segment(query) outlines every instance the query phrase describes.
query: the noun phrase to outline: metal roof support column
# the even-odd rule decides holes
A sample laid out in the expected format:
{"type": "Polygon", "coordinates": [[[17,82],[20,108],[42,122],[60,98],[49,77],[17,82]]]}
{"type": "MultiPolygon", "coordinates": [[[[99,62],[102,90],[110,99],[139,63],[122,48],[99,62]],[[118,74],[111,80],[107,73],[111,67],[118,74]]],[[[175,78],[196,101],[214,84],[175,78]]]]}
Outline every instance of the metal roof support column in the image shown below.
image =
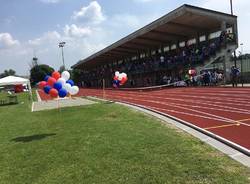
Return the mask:
{"type": "Polygon", "coordinates": [[[150,49],[148,49],[147,53],[148,51],[148,53],[147,57],[151,57],[152,53],[152,50],[150,49]]]}
{"type": "Polygon", "coordinates": [[[162,43],[161,48],[161,55],[164,55],[164,45],[162,43]]]}
{"type": "Polygon", "coordinates": [[[238,47],[238,31],[237,20],[233,25],[233,31],[235,38],[235,40],[238,47]]]}
{"type": "Polygon", "coordinates": [[[137,53],[138,60],[140,60],[141,59],[139,50],[137,53]]]}
{"type": "Polygon", "coordinates": [[[200,43],[200,33],[198,31],[196,37],[197,44],[199,47],[200,43]]]}
{"type": "MultiPolygon", "coordinates": [[[[224,86],[226,83],[229,75],[227,73],[227,69],[226,71],[227,67],[227,63],[231,62],[229,61],[230,57],[228,57],[228,54],[225,50],[224,53],[225,51],[224,55],[225,55],[223,63],[224,73],[224,86]]],[[[226,32],[226,23],[227,22],[223,21],[221,23],[221,30],[222,32],[226,32]]]]}
{"type": "Polygon", "coordinates": [[[209,33],[207,31],[205,34],[205,41],[208,42],[209,38],[209,33]]]}

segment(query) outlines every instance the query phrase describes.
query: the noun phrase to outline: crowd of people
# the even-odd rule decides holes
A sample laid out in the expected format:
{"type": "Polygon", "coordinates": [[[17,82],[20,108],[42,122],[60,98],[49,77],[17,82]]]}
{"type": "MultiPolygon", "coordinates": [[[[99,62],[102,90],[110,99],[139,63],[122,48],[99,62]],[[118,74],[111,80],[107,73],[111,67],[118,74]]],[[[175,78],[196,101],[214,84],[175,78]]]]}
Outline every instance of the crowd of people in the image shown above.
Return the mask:
{"type": "MultiPolygon", "coordinates": [[[[115,72],[116,71],[121,71],[127,73],[129,77],[133,82],[133,76],[141,74],[146,75],[150,73],[156,73],[160,71],[165,71],[169,73],[169,71],[174,70],[180,70],[181,65],[183,71],[185,66],[194,66],[203,64],[205,60],[209,59],[211,57],[215,56],[217,51],[224,45],[227,38],[225,32],[222,32],[220,36],[211,40],[200,42],[196,44],[185,45],[185,46],[170,50],[166,52],[157,52],[153,55],[147,56],[137,59],[130,61],[123,61],[119,63],[108,64],[104,66],[97,67],[90,71],[84,72],[83,77],[85,81],[96,81],[100,79],[105,78],[111,79],[115,72]]],[[[199,79],[194,78],[190,84],[198,84],[207,85],[216,84],[220,75],[215,72],[208,71],[201,75],[203,79],[199,79]]],[[[183,80],[186,74],[183,74],[181,80],[179,75],[177,76],[171,76],[171,81],[183,80]]],[[[156,83],[166,83],[166,78],[165,78],[156,83]]],[[[179,71],[175,72],[179,74],[179,71]]]]}
{"type": "Polygon", "coordinates": [[[178,83],[180,86],[180,81],[184,81],[181,83],[183,87],[184,86],[215,86],[223,82],[224,76],[222,71],[216,70],[204,70],[199,74],[193,75],[189,75],[187,72],[186,75],[185,74],[184,78],[180,78],[176,77],[172,78],[171,76],[164,75],[162,79],[164,86],[165,84],[169,85],[173,85],[177,83],[178,83]]]}

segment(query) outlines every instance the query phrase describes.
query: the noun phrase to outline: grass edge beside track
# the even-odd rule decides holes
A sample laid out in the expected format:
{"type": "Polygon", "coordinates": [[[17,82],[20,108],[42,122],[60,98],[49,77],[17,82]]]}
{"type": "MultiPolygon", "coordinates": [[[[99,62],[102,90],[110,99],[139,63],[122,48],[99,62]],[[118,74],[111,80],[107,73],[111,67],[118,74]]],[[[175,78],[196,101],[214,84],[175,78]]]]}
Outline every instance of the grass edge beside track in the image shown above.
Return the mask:
{"type": "Polygon", "coordinates": [[[81,107],[65,108],[61,109],[61,114],[57,114],[56,110],[32,113],[28,107],[27,99],[22,97],[24,104],[20,104],[16,106],[5,107],[0,107],[0,116],[6,116],[0,124],[1,151],[0,149],[0,180],[4,183],[84,183],[197,183],[247,183],[250,175],[249,171],[244,167],[228,158],[216,150],[195,139],[189,135],[169,128],[164,125],[154,118],[134,111],[116,104],[97,104],[85,107],[81,107]],[[29,137],[33,135],[43,135],[48,137],[42,138],[41,136],[29,137]],[[21,138],[29,142],[18,142],[21,138]]]}

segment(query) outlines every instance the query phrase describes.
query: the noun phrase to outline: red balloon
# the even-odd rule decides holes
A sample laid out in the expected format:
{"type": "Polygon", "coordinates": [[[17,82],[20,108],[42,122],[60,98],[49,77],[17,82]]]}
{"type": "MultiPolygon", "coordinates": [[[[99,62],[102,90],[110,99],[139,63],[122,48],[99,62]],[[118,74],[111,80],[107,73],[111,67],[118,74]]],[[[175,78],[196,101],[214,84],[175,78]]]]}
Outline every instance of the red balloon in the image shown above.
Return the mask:
{"type": "Polygon", "coordinates": [[[121,85],[125,84],[128,79],[127,77],[123,77],[120,83],[121,85]]]}
{"type": "Polygon", "coordinates": [[[118,80],[118,76],[114,76],[113,80],[118,80]]]}
{"type": "Polygon", "coordinates": [[[43,89],[47,84],[47,82],[46,81],[42,81],[38,83],[40,84],[38,85],[40,89],[43,89]]]}
{"type": "Polygon", "coordinates": [[[50,96],[53,98],[57,98],[58,96],[58,91],[54,88],[52,88],[49,92],[50,96]]]}
{"type": "Polygon", "coordinates": [[[56,79],[57,81],[61,76],[61,75],[58,71],[54,71],[52,74],[52,77],[56,79]]]}
{"type": "Polygon", "coordinates": [[[48,82],[47,82],[49,86],[53,87],[55,82],[56,82],[56,79],[52,77],[49,77],[48,82]]]}

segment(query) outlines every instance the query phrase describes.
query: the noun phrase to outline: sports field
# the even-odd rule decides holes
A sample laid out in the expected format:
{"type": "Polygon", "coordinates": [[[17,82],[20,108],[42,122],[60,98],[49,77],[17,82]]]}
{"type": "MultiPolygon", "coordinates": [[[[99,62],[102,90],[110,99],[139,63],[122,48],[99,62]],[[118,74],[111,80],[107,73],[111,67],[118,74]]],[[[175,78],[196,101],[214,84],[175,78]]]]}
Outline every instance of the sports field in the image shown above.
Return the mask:
{"type": "Polygon", "coordinates": [[[170,126],[165,125],[153,118],[112,103],[101,103],[88,106],[68,108],[31,113],[31,105],[26,95],[18,96],[20,104],[0,107],[0,137],[1,141],[0,158],[0,181],[5,184],[28,183],[105,183],[109,184],[114,183],[249,183],[250,170],[209,146],[187,134],[170,126]]]}

